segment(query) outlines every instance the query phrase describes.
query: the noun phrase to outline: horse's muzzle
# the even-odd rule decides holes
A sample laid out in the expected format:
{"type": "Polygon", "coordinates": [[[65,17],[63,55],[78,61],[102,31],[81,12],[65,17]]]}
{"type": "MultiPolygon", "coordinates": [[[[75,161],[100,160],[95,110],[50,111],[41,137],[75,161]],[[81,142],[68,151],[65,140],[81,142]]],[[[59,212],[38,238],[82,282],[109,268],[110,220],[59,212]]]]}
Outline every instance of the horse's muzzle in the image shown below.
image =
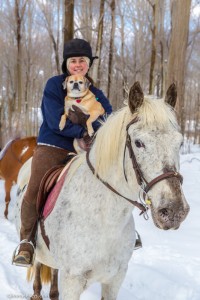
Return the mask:
{"type": "Polygon", "coordinates": [[[153,220],[156,226],[161,229],[165,230],[172,229],[178,229],[180,225],[185,219],[189,212],[190,208],[188,204],[187,203],[183,206],[184,205],[177,205],[174,207],[170,206],[157,209],[158,210],[151,209],[152,215],[153,220]]]}

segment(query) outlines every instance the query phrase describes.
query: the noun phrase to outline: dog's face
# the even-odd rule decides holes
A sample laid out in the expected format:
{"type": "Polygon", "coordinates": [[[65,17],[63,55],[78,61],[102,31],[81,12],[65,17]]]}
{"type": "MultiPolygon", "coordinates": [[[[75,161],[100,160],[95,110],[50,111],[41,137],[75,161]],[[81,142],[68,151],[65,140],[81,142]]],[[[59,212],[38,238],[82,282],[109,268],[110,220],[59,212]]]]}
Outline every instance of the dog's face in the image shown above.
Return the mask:
{"type": "Polygon", "coordinates": [[[72,97],[83,97],[87,94],[89,87],[90,83],[88,79],[84,76],[80,75],[71,75],[66,78],[64,83],[63,84],[63,88],[66,89],[67,89],[67,96],[72,97]]]}

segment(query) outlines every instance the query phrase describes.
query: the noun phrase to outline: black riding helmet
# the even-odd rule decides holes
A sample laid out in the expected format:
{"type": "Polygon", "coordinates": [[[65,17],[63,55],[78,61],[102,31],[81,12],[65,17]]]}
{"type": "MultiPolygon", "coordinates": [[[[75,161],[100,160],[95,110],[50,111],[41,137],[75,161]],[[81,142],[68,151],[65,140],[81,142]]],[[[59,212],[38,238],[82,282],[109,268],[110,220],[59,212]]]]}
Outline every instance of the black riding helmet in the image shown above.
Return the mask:
{"type": "Polygon", "coordinates": [[[90,66],[91,68],[94,59],[98,58],[97,56],[93,57],[92,54],[92,50],[90,44],[86,41],[82,39],[75,38],[75,39],[70,40],[64,44],[63,57],[62,69],[63,73],[66,73],[67,71],[66,62],[68,58],[73,57],[87,56],[90,60],[90,66]]]}

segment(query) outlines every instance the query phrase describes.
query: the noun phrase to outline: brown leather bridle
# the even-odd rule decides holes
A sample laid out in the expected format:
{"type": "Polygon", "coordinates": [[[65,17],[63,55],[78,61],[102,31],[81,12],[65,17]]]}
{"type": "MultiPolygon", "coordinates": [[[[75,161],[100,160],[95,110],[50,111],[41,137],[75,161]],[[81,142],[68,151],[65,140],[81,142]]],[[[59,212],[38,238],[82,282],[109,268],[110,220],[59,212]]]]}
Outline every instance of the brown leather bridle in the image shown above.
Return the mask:
{"type": "Polygon", "coordinates": [[[147,192],[157,183],[165,179],[172,178],[170,177],[175,177],[179,179],[181,184],[182,184],[183,180],[183,178],[181,174],[179,172],[173,171],[164,172],[164,173],[158,176],[149,182],[146,180],[138,164],[131,144],[131,140],[128,130],[130,126],[138,121],[138,118],[136,117],[127,125],[126,130],[127,134],[126,139],[126,144],[125,144],[128,149],[130,158],[132,162],[133,168],[135,172],[138,184],[142,187],[145,193],[149,193],[147,192]]]}
{"type": "MultiPolygon", "coordinates": [[[[139,165],[138,164],[131,143],[131,139],[128,130],[131,125],[135,123],[139,120],[136,116],[126,127],[126,134],[125,151],[127,146],[128,149],[130,158],[131,159],[133,168],[135,172],[138,184],[141,188],[143,192],[143,199],[145,200],[147,194],[150,189],[157,183],[165,179],[175,177],[179,179],[182,185],[183,179],[182,175],[179,172],[173,171],[164,172],[164,173],[158,176],[149,182],[146,180],[139,165]]],[[[101,179],[99,175],[94,173],[96,172],[93,166],[90,161],[89,156],[90,150],[88,150],[86,154],[86,159],[87,163],[93,174],[97,175],[96,176],[103,184],[116,194],[122,197],[126,200],[140,209],[142,214],[148,210],[148,208],[146,204],[140,203],[136,201],[134,201],[126,197],[121,194],[110,185],[102,179],[101,179]]],[[[126,174],[125,176],[125,177],[127,181],[126,174]]]]}

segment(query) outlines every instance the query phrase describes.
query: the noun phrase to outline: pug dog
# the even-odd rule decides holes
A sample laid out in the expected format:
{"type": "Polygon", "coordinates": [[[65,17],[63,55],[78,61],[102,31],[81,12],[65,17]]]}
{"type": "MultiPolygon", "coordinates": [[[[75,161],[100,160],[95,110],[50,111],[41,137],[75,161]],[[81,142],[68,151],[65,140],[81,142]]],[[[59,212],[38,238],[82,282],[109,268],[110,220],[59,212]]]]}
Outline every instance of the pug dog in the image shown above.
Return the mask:
{"type": "Polygon", "coordinates": [[[97,118],[105,113],[105,111],[102,106],[100,102],[97,101],[95,95],[89,90],[90,82],[85,76],[79,75],[71,75],[66,78],[63,84],[63,88],[68,90],[67,91],[67,95],[65,98],[65,108],[64,113],[61,117],[61,119],[59,125],[59,129],[62,130],[64,128],[68,114],[69,109],[73,109],[71,105],[74,105],[80,108],[85,114],[89,115],[89,117],[86,123],[88,134],[90,136],[92,136],[94,132],[92,125],[92,121],[93,123],[97,118]]]}

